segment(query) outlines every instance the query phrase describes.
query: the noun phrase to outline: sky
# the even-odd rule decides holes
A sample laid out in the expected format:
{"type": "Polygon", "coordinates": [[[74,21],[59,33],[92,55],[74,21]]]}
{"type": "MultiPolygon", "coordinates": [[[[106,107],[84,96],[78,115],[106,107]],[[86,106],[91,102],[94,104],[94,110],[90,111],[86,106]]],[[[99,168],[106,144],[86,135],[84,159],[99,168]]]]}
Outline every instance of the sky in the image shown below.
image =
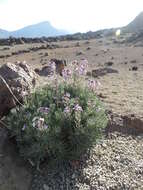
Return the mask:
{"type": "Polygon", "coordinates": [[[80,32],[95,31],[101,29],[124,26],[134,19],[139,13],[143,11],[143,0],[0,0],[0,28],[11,31],[19,29],[25,26],[38,23],[44,21],[48,21],[55,27],[59,29],[64,29],[71,32],[80,32]]]}

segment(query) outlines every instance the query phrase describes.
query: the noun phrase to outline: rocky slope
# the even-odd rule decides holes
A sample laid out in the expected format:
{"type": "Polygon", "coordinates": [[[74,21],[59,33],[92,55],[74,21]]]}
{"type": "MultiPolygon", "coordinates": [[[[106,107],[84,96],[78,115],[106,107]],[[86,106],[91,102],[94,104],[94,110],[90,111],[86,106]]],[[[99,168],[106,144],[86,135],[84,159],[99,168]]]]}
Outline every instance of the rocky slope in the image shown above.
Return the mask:
{"type": "Polygon", "coordinates": [[[135,19],[125,27],[124,28],[125,31],[128,32],[132,33],[139,32],[143,30],[143,12],[142,12],[138,15],[137,15],[135,19]]]}

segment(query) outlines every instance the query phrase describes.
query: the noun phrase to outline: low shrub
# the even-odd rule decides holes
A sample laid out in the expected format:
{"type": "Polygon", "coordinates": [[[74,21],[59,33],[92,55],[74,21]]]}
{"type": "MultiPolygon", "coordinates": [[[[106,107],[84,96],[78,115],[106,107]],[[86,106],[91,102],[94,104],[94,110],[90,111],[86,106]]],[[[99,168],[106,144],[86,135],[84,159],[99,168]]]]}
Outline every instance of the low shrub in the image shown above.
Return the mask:
{"type": "Polygon", "coordinates": [[[19,149],[20,154],[26,159],[28,159],[37,164],[44,160],[52,159],[55,160],[69,160],[78,159],[92,147],[100,136],[103,130],[107,123],[107,118],[103,107],[101,103],[97,97],[95,91],[97,85],[97,81],[88,80],[88,85],[83,85],[83,81],[79,80],[79,75],[76,74],[77,70],[82,76],[83,72],[85,75],[85,68],[80,64],[74,63],[74,68],[70,73],[68,69],[65,69],[63,72],[64,82],[58,83],[56,78],[56,83],[47,86],[37,91],[30,96],[25,102],[24,106],[16,109],[18,110],[14,113],[10,113],[7,119],[8,127],[10,133],[16,140],[17,145],[19,149]]]}

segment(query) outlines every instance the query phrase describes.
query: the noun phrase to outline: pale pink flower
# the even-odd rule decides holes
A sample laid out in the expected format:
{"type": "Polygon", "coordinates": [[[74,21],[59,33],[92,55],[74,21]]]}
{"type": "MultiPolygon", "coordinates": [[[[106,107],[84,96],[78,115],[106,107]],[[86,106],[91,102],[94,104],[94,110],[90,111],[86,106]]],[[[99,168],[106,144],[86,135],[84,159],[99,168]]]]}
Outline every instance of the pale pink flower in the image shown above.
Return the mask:
{"type": "Polygon", "coordinates": [[[88,87],[91,89],[95,89],[96,87],[96,81],[94,80],[89,80],[88,83],[88,87]]]}
{"type": "Polygon", "coordinates": [[[68,98],[70,98],[70,93],[66,92],[66,94],[64,96],[68,98]]]}
{"type": "Polygon", "coordinates": [[[63,78],[66,80],[71,77],[72,73],[71,70],[67,69],[63,69],[62,74],[63,78]]]}
{"type": "Polygon", "coordinates": [[[22,128],[22,132],[23,131],[27,128],[27,125],[25,123],[22,128]]]}
{"type": "Polygon", "coordinates": [[[38,129],[39,131],[43,131],[47,129],[48,127],[48,125],[44,123],[44,118],[38,117],[34,117],[32,121],[34,123],[32,124],[34,128],[38,129]]]}
{"type": "Polygon", "coordinates": [[[83,60],[79,63],[78,63],[74,69],[75,73],[78,75],[86,75],[87,71],[87,62],[88,64],[87,60],[83,60]]]}
{"type": "Polygon", "coordinates": [[[54,76],[52,75],[54,74],[56,70],[56,66],[55,62],[51,62],[53,61],[49,62],[50,71],[50,75],[54,76]]]}
{"type": "Polygon", "coordinates": [[[87,72],[86,68],[84,64],[81,64],[78,70],[80,75],[85,75],[87,72]]]}
{"type": "Polygon", "coordinates": [[[40,107],[36,110],[41,113],[48,114],[50,110],[50,108],[46,107],[40,107]]]}
{"type": "Polygon", "coordinates": [[[69,107],[68,106],[64,108],[64,114],[69,114],[71,111],[69,107]]]}
{"type": "Polygon", "coordinates": [[[55,62],[50,62],[49,64],[51,68],[52,71],[55,71],[56,67],[56,66],[55,62]]]}
{"type": "Polygon", "coordinates": [[[94,90],[99,89],[97,88],[101,85],[99,81],[94,80],[90,80],[89,79],[88,84],[89,89],[94,90]]]}
{"type": "Polygon", "coordinates": [[[32,121],[33,123],[33,127],[39,128],[40,126],[44,124],[44,118],[38,117],[34,117],[32,121]]]}
{"type": "Polygon", "coordinates": [[[81,106],[78,105],[80,104],[76,104],[73,109],[78,112],[82,112],[83,110],[81,106]]]}

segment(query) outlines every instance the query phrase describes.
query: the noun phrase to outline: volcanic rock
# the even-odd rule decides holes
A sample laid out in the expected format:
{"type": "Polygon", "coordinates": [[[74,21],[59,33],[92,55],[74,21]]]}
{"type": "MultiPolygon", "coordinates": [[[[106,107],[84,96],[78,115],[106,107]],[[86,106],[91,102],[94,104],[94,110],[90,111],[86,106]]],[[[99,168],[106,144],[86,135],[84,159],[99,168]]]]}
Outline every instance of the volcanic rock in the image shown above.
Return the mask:
{"type": "Polygon", "coordinates": [[[36,74],[25,62],[21,62],[17,64],[9,63],[4,64],[0,69],[0,117],[1,117],[6,114],[20,102],[23,102],[25,96],[27,96],[31,91],[35,85],[36,83],[36,74]]]}
{"type": "Polygon", "coordinates": [[[93,71],[89,74],[88,72],[88,75],[95,77],[98,77],[103,76],[109,73],[117,73],[119,72],[115,69],[109,68],[101,68],[97,69],[91,70],[93,71]]]}
{"type": "Polygon", "coordinates": [[[107,66],[112,66],[114,63],[111,61],[109,61],[104,64],[107,66]]]}
{"type": "Polygon", "coordinates": [[[36,73],[41,76],[48,76],[52,74],[53,73],[52,70],[51,66],[49,64],[48,66],[44,66],[41,70],[37,68],[35,70],[36,73]]]}

